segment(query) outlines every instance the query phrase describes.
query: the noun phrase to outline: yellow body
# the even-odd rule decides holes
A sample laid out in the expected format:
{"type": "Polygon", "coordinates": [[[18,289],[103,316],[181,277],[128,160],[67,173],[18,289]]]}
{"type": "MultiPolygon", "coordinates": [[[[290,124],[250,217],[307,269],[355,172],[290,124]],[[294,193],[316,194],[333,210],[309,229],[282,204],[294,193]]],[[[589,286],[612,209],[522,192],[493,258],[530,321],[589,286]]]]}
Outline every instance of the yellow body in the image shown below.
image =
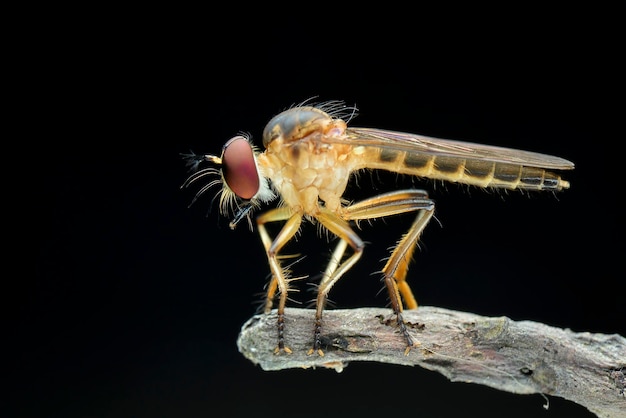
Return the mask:
{"type": "MultiPolygon", "coordinates": [[[[280,250],[298,231],[304,218],[316,222],[339,239],[317,291],[313,346],[308,352],[323,355],[321,339],[322,315],[328,293],[336,282],[358,261],[363,252],[364,244],[351,226],[351,222],[411,212],[416,212],[415,220],[396,245],[381,272],[399,328],[405,339],[405,354],[409,353],[414,341],[402,318],[403,308],[417,309],[417,303],[406,280],[409,265],[419,237],[433,215],[434,203],[423,190],[410,189],[394,191],[371,197],[359,202],[347,203],[342,198],[352,173],[365,169],[377,169],[426,178],[466,184],[486,188],[496,188],[557,191],[569,188],[569,183],[562,179],[558,171],[574,169],[574,164],[561,158],[532,152],[377,129],[348,127],[346,121],[332,115],[342,110],[339,102],[329,102],[324,107],[301,106],[287,110],[274,117],[267,125],[263,134],[264,152],[253,151],[259,178],[243,178],[241,183],[247,191],[250,185],[260,185],[257,194],[242,206],[228,185],[222,171],[222,212],[235,202],[239,210],[231,226],[249,215],[250,209],[279,195],[282,201],[278,207],[262,214],[257,219],[259,233],[266,251],[272,277],[267,290],[265,311],[270,313],[275,297],[279,297],[277,311],[278,344],[275,353],[292,351],[284,342],[284,313],[291,279],[281,263],[280,250]],[[284,222],[282,229],[274,238],[268,234],[266,223],[284,222]],[[349,246],[353,253],[343,258],[349,246]]],[[[188,184],[204,176],[215,173],[216,169],[207,169],[191,177],[188,184]]],[[[204,159],[219,164],[227,165],[221,156],[206,155],[204,159]]],[[[232,170],[227,173],[234,181],[239,181],[237,173],[232,170]]],[[[202,189],[201,193],[218,182],[214,181],[202,189]]],[[[199,160],[192,157],[192,165],[199,160]]]]}

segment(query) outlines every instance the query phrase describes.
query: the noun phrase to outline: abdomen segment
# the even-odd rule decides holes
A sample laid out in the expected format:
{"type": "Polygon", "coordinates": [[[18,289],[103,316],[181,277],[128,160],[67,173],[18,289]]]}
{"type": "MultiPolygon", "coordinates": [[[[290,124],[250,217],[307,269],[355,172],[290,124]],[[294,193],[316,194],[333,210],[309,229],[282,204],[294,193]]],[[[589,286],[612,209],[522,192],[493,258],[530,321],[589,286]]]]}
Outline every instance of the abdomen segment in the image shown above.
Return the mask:
{"type": "Polygon", "coordinates": [[[516,164],[476,159],[449,157],[395,150],[387,148],[368,148],[362,156],[364,163],[364,168],[379,169],[433,179],[472,185],[485,188],[496,188],[538,190],[560,190],[569,188],[569,182],[562,179],[558,173],[543,168],[527,166],[516,164]]]}

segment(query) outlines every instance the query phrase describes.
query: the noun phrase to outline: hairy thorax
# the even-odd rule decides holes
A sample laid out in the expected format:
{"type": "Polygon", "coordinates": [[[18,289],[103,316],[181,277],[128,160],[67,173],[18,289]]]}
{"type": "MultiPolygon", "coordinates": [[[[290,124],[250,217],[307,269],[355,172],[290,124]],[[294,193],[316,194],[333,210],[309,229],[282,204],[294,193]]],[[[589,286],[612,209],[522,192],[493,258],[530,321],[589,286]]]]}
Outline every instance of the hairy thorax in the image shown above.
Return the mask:
{"type": "Polygon", "coordinates": [[[315,133],[304,138],[294,141],[287,142],[280,138],[269,143],[265,152],[258,157],[259,164],[283,198],[284,202],[295,211],[307,215],[315,215],[319,210],[320,200],[330,211],[341,212],[341,197],[345,190],[351,173],[355,166],[353,147],[348,145],[323,143],[315,138],[315,133]]]}

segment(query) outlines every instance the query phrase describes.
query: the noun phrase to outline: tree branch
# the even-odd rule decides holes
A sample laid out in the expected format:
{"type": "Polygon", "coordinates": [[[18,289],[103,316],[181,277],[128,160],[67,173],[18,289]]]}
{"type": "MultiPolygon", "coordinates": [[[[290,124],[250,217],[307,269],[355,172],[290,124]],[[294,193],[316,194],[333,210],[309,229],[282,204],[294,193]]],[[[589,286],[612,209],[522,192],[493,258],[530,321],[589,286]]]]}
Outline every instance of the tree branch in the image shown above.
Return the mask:
{"type": "Polygon", "coordinates": [[[314,310],[288,308],[285,313],[285,343],[293,350],[292,354],[273,354],[277,342],[276,313],[252,316],[243,326],[237,342],[240,353],[266,371],[293,368],[333,368],[340,373],[351,361],[369,361],[421,367],[441,373],[450,380],[480,384],[505,391],[520,394],[540,393],[564,398],[584,406],[600,417],[626,417],[626,399],[624,394],[626,367],[626,338],[617,334],[612,335],[584,332],[574,332],[531,321],[513,321],[506,317],[487,317],[440,308],[423,306],[416,310],[406,310],[403,315],[419,345],[405,356],[405,340],[397,333],[394,317],[388,309],[370,308],[325,311],[323,324],[324,356],[306,354],[312,345],[314,310]]]}

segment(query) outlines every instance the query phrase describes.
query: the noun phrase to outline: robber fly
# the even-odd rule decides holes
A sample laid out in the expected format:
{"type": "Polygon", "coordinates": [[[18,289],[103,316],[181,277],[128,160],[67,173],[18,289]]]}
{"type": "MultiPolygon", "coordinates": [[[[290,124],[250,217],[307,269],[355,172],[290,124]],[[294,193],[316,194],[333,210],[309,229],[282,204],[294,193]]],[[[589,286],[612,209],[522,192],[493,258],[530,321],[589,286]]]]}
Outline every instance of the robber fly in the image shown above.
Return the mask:
{"type": "Polygon", "coordinates": [[[290,108],[271,119],[263,131],[264,152],[257,149],[247,135],[237,135],[225,143],[220,156],[187,154],[188,163],[195,169],[204,161],[217,165],[197,171],[186,180],[183,187],[210,176],[216,176],[198,191],[194,200],[212,187],[221,185],[220,208],[223,214],[232,213],[231,228],[245,218],[252,226],[251,211],[280,197],[281,204],[257,217],[256,224],[267,255],[271,276],[265,300],[265,313],[270,312],[277,296],[277,346],[274,353],[291,352],[284,339],[285,318],[284,314],[291,281],[287,270],[282,264],[281,250],[298,232],[304,219],[320,225],[339,239],[317,289],[316,305],[312,347],[307,353],[323,356],[321,333],[323,312],[330,289],[362,256],[365,245],[351,225],[360,221],[412,212],[416,214],[412,224],[393,249],[382,270],[383,279],[397,324],[406,342],[406,355],[415,344],[402,315],[403,309],[417,309],[417,302],[406,280],[409,264],[421,234],[433,215],[435,204],[424,190],[411,189],[391,191],[353,203],[342,197],[352,175],[364,169],[376,169],[487,188],[517,189],[543,191],[558,191],[569,188],[569,183],[558,174],[558,170],[572,170],[575,164],[562,158],[531,152],[378,129],[349,127],[344,119],[350,120],[356,110],[338,101],[330,101],[317,106],[303,105],[290,108]],[[283,221],[282,229],[273,237],[267,232],[266,224],[283,221]]]}

